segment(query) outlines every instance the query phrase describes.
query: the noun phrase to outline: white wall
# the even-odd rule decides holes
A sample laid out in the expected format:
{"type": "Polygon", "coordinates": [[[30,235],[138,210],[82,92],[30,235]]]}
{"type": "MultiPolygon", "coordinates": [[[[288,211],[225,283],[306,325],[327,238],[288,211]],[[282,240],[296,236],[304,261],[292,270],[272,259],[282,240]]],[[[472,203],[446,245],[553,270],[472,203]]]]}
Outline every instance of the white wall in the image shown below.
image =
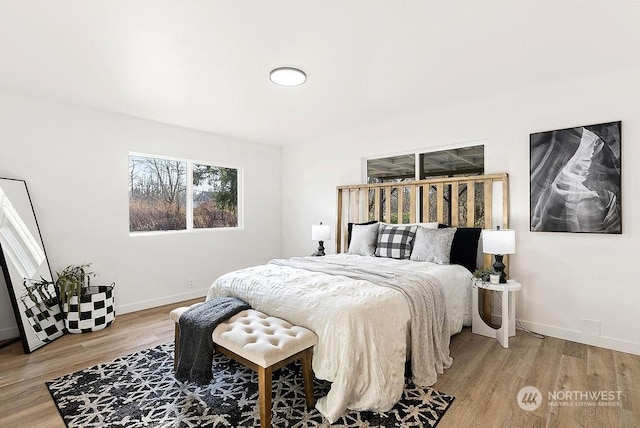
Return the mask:
{"type": "MultiPolygon", "coordinates": [[[[283,256],[310,254],[316,244],[310,240],[310,225],[319,221],[336,225],[336,186],[362,182],[362,158],[427,148],[455,146],[470,141],[485,140],[485,172],[507,172],[510,177],[510,224],[517,232],[517,254],[511,257],[510,275],[524,284],[523,290],[519,293],[517,315],[529,327],[548,335],[640,354],[640,312],[637,308],[640,296],[637,261],[640,224],[640,194],[635,187],[640,179],[640,86],[636,83],[640,69],[628,69],[615,74],[528,90],[471,104],[394,119],[349,133],[286,147],[283,152],[283,256]],[[529,133],[605,122],[622,120],[623,137],[623,235],[605,235],[557,233],[533,233],[529,231],[529,133]],[[581,330],[582,318],[601,321],[601,336],[586,335],[581,330]]],[[[325,243],[333,253],[335,241],[325,243]]]]}
{"type": "MultiPolygon", "coordinates": [[[[265,262],[281,254],[280,226],[281,148],[213,135],[79,107],[33,99],[0,92],[0,177],[26,179],[52,269],[58,271],[70,264],[92,262],[101,282],[116,281],[117,313],[123,313],[205,295],[209,284],[218,276],[231,270],[265,262]],[[226,230],[130,237],[128,221],[128,155],[130,151],[163,155],[240,167],[244,173],[244,231],[226,230]],[[186,288],[189,276],[195,279],[193,289],[186,288]]],[[[18,335],[3,278],[0,285],[0,339],[18,335]]]]}

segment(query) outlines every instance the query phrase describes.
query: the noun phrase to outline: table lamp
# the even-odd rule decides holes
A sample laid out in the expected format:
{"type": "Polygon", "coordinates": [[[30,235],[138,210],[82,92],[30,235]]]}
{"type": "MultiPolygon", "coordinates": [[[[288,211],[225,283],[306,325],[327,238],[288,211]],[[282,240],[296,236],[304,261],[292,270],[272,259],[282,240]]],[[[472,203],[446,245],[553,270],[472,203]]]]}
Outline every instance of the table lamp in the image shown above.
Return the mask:
{"type": "Polygon", "coordinates": [[[493,254],[495,258],[493,269],[500,274],[500,283],[507,283],[507,278],[505,272],[504,273],[505,266],[503,262],[503,256],[506,254],[513,254],[516,252],[515,245],[515,231],[510,229],[500,229],[499,226],[495,229],[486,229],[482,231],[483,247],[483,252],[489,254],[493,254]]]}
{"type": "Polygon", "coordinates": [[[323,244],[325,240],[329,240],[331,235],[331,230],[329,225],[323,225],[321,221],[319,225],[312,225],[312,240],[319,241],[319,245],[317,251],[312,256],[324,256],[325,254],[324,248],[323,244]]]}

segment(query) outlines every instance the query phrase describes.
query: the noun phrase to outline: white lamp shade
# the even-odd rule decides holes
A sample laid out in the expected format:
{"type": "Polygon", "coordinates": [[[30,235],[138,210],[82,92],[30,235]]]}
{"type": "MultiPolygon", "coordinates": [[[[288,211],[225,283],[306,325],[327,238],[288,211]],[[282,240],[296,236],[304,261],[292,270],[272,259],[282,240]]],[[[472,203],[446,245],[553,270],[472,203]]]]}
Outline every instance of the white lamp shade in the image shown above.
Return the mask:
{"type": "Polygon", "coordinates": [[[330,225],[317,225],[313,224],[312,227],[312,240],[317,241],[325,241],[329,240],[331,236],[331,232],[330,225]]]}
{"type": "Polygon", "coordinates": [[[489,254],[498,254],[502,255],[509,254],[513,254],[516,252],[515,243],[515,231],[508,229],[493,229],[489,230],[483,230],[482,234],[483,248],[483,252],[489,254]]]}

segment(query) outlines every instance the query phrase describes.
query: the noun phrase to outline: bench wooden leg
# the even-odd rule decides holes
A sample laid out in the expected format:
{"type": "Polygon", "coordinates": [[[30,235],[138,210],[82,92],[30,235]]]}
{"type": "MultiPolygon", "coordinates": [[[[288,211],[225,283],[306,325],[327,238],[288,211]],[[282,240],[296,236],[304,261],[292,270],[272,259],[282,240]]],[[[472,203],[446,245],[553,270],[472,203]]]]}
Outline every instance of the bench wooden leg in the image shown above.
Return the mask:
{"type": "Polygon", "coordinates": [[[304,384],[306,403],[308,408],[313,408],[315,404],[315,401],[313,389],[313,381],[312,360],[313,348],[309,348],[304,351],[301,360],[303,378],[304,384]]]}
{"type": "Polygon", "coordinates": [[[272,367],[265,368],[258,366],[259,399],[260,417],[260,424],[261,428],[271,428],[271,412],[272,390],[272,367]]]}
{"type": "Polygon", "coordinates": [[[180,351],[179,343],[180,341],[180,332],[179,323],[177,322],[175,323],[175,327],[174,358],[174,372],[177,368],[177,364],[179,359],[180,351]]]}

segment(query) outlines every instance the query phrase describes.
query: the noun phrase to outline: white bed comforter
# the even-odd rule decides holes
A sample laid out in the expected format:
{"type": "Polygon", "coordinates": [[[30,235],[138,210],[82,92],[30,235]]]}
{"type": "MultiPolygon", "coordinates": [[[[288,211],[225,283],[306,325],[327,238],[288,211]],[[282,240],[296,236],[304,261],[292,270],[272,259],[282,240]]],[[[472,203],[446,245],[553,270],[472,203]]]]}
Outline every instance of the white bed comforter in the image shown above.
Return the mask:
{"type": "MultiPolygon", "coordinates": [[[[367,281],[271,264],[244,269],[226,274],[215,281],[208,292],[207,299],[222,296],[234,296],[244,300],[255,309],[310,329],[318,335],[319,340],[314,350],[313,369],[317,377],[333,382],[328,395],[319,399],[316,407],[330,422],[334,422],[346,409],[384,411],[389,410],[399,399],[403,391],[405,362],[407,357],[410,314],[407,301],[399,291],[379,286],[367,281]]],[[[370,264],[385,265],[401,271],[424,272],[437,276],[442,284],[451,334],[459,332],[463,326],[471,323],[470,309],[471,275],[465,268],[455,265],[438,265],[430,263],[339,254],[325,257],[351,261],[361,267],[370,264]]]]}

